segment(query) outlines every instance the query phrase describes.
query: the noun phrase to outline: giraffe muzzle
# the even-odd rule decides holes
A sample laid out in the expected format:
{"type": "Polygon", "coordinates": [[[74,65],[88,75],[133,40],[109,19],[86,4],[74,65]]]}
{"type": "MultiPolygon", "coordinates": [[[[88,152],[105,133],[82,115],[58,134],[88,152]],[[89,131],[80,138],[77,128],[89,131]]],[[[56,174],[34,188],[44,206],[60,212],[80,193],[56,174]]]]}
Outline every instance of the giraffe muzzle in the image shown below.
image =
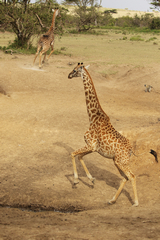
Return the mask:
{"type": "Polygon", "coordinates": [[[68,76],[69,79],[72,79],[73,77],[72,73],[71,72],[68,76]]]}

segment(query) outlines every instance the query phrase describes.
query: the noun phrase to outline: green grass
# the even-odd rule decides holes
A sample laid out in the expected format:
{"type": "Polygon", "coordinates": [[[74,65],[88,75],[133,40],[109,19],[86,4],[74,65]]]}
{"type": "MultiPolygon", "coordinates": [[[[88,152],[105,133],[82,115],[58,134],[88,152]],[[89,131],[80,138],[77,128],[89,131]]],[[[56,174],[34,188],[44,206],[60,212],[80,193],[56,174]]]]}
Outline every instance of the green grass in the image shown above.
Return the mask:
{"type": "Polygon", "coordinates": [[[144,41],[143,37],[142,39],[141,36],[134,36],[130,38],[130,41],[144,41]]]}
{"type": "Polygon", "coordinates": [[[150,38],[147,40],[145,41],[148,42],[153,41],[157,39],[157,37],[154,37],[150,38]]]}
{"type": "Polygon", "coordinates": [[[35,54],[37,50],[36,47],[32,47],[28,49],[20,48],[13,47],[10,45],[9,44],[6,48],[6,46],[2,47],[0,45],[0,50],[5,51],[3,52],[8,53],[12,52],[8,50],[12,50],[13,53],[17,53],[21,54],[19,53],[24,54],[35,54]]]}
{"type": "Polygon", "coordinates": [[[111,26],[101,26],[100,29],[108,29],[118,31],[118,30],[121,31],[127,31],[133,33],[145,33],[156,34],[160,34],[160,28],[159,30],[157,29],[151,29],[143,27],[136,27],[138,28],[134,27],[127,27],[123,28],[125,27],[111,26]]]}
{"type": "MultiPolygon", "coordinates": [[[[105,66],[100,71],[104,74],[114,75],[114,69],[113,73],[108,71],[107,65],[118,64],[141,64],[141,65],[155,61],[155,62],[160,63],[160,54],[156,54],[159,48],[156,44],[160,44],[160,35],[158,34],[153,36],[152,33],[142,33],[140,34],[132,33],[124,35],[122,31],[116,31],[112,29],[108,29],[106,33],[102,35],[82,34],[64,34],[59,42],[57,36],[55,39],[55,49],[54,54],[58,55],[60,54],[73,57],[80,61],[84,62],[88,64],[92,64],[96,61],[97,65],[100,62],[105,62],[105,66]],[[129,40],[134,36],[134,42],[129,40]],[[142,48],[142,45],[140,39],[144,39],[142,48]],[[150,39],[150,41],[146,42],[147,39],[150,39]],[[137,34],[139,36],[137,41],[137,34]]],[[[14,39],[15,35],[12,33],[7,33],[5,34],[1,34],[0,39],[0,46],[3,42],[1,49],[5,46],[4,51],[9,43],[9,39],[14,39]]],[[[39,37],[34,36],[33,43],[34,50],[15,49],[18,53],[31,54],[35,54],[39,37]]],[[[103,32],[106,32],[105,28],[103,32]]]]}

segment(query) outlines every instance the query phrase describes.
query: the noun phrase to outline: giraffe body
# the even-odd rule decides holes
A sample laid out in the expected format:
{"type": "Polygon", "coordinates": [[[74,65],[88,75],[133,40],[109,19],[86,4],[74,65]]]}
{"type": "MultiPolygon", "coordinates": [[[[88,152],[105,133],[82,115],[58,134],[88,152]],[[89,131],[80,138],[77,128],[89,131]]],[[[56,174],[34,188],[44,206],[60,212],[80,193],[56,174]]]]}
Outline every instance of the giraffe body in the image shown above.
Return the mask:
{"type": "Polygon", "coordinates": [[[50,29],[46,32],[48,33],[43,34],[40,38],[38,42],[37,52],[35,56],[33,64],[34,64],[37,57],[40,51],[39,64],[39,68],[41,68],[42,67],[41,60],[42,55],[44,54],[44,58],[42,62],[43,63],[44,63],[46,58],[46,54],[47,52],[50,48],[51,46],[51,51],[48,57],[49,60],[49,58],[54,51],[54,37],[55,21],[56,18],[59,14],[59,9],[53,10],[53,9],[51,10],[55,13],[53,13],[52,23],[50,29]]]}
{"type": "Polygon", "coordinates": [[[131,180],[133,188],[135,200],[134,206],[138,206],[138,200],[136,186],[136,179],[134,175],[131,171],[129,167],[129,159],[132,152],[132,148],[130,144],[128,139],[127,139],[114,129],[110,121],[110,119],[107,115],[103,110],[99,102],[95,89],[93,82],[89,73],[86,68],[82,64],[78,64],[68,76],[68,78],[72,78],[81,76],[83,80],[85,95],[86,99],[86,103],[89,120],[90,125],[88,130],[85,134],[84,137],[86,144],[86,146],[82,148],[77,150],[71,154],[72,158],[74,174],[74,184],[78,183],[78,175],[75,160],[75,156],[77,156],[81,163],[89,179],[93,182],[95,180],[91,175],[88,170],[82,158],[84,156],[92,152],[97,152],[104,157],[108,158],[113,159],[115,165],[119,171],[123,178],[123,180],[117,192],[113,198],[109,203],[115,203],[125,184],[127,180],[131,180]]]}

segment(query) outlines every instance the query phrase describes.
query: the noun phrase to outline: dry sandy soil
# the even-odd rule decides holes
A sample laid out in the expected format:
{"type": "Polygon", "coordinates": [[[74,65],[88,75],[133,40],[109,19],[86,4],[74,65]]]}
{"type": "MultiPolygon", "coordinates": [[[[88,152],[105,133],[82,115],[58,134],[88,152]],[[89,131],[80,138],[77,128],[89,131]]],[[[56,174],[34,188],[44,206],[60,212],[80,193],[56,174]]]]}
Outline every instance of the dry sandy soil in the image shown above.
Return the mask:
{"type": "Polygon", "coordinates": [[[38,60],[32,68],[33,56],[18,54],[11,55],[0,52],[0,85],[1,89],[0,100],[0,204],[0,239],[7,240],[11,239],[52,240],[67,240],[142,239],[160,239],[160,165],[149,152],[153,148],[160,156],[160,108],[159,104],[160,98],[160,59],[157,45],[150,43],[115,42],[107,43],[111,36],[99,37],[86,36],[87,41],[82,41],[81,37],[76,36],[73,44],[71,37],[69,42],[64,38],[61,43],[57,42],[57,47],[66,46],[71,54],[51,56],[50,61],[43,66],[42,70],[38,70],[38,60]],[[67,75],[80,60],[86,65],[90,64],[89,71],[93,79],[100,102],[104,110],[109,116],[114,127],[130,140],[138,157],[132,156],[130,165],[137,178],[137,188],[139,200],[139,207],[133,207],[133,189],[129,181],[114,205],[108,205],[108,201],[112,198],[120,184],[121,178],[111,159],[104,158],[96,153],[92,153],[84,158],[87,166],[92,174],[96,179],[95,186],[89,181],[77,159],[77,165],[80,181],[76,187],[73,186],[73,169],[70,155],[72,151],[85,145],[83,136],[89,125],[84,96],[83,84],[80,78],[69,80],[67,75]],[[144,84],[151,84],[154,88],[150,93],[144,92],[144,84]],[[92,40],[88,46],[88,39],[92,40]],[[77,45],[79,49],[76,53],[77,45]],[[95,45],[96,41],[100,44],[95,45]]]}

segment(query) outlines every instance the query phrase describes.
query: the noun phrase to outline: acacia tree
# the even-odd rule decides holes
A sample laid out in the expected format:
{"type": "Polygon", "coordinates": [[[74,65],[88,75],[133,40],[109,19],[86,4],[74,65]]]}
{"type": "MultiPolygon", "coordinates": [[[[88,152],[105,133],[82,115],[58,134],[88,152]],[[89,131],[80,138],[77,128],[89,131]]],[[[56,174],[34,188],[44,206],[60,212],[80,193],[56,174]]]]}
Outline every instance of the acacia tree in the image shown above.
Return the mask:
{"type": "MultiPolygon", "coordinates": [[[[52,19],[53,14],[52,9],[59,6],[55,0],[49,0],[41,2],[37,2],[33,4],[30,3],[30,0],[5,0],[1,2],[0,3],[0,29],[2,30],[6,29],[10,26],[16,35],[15,43],[17,47],[24,47],[29,46],[31,37],[35,34],[39,34],[45,31],[46,31],[46,26],[50,26],[52,19]],[[43,25],[39,24],[43,22],[43,25]]],[[[62,28],[62,23],[59,28],[59,29],[62,28]]]]}
{"type": "MultiPolygon", "coordinates": [[[[160,18],[158,17],[154,17],[151,22],[150,27],[152,29],[160,29],[160,18]]],[[[152,0],[152,2],[150,3],[153,7],[154,5],[154,9],[160,10],[160,0],[152,0]]]]}
{"type": "Polygon", "coordinates": [[[160,0],[151,0],[153,1],[149,4],[151,4],[155,7],[154,8],[160,9],[160,0]]]}
{"type": "Polygon", "coordinates": [[[98,0],[64,0],[63,2],[64,6],[66,4],[70,4],[75,5],[74,13],[75,13],[76,18],[75,18],[77,30],[80,32],[82,31],[86,31],[92,29],[94,25],[97,25],[97,22],[100,16],[99,12],[99,8],[101,4],[102,0],[100,0],[100,3],[98,3],[98,0]]]}

